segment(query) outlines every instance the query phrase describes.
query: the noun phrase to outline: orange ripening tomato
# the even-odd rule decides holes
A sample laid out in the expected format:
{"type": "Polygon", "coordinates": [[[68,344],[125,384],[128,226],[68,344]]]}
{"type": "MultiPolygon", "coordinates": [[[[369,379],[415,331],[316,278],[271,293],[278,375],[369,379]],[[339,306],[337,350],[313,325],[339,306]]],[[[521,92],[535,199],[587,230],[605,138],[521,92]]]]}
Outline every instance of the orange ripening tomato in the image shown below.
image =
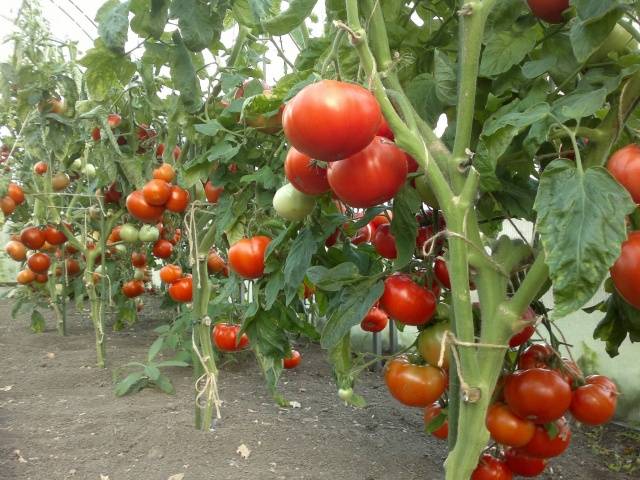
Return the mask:
{"type": "Polygon", "coordinates": [[[161,281],[165,283],[170,284],[182,278],[182,268],[179,266],[174,264],[170,264],[165,266],[160,269],[160,277],[161,281]]]}
{"type": "Polygon", "coordinates": [[[494,403],[487,412],[486,425],[493,439],[499,444],[516,447],[521,447],[527,444],[533,438],[536,428],[535,424],[528,420],[521,418],[516,415],[503,403],[494,403]]]}
{"type": "Polygon", "coordinates": [[[18,261],[24,261],[26,258],[27,249],[25,245],[21,242],[16,240],[10,240],[5,246],[5,251],[13,260],[18,261]]]}
{"type": "Polygon", "coordinates": [[[20,186],[12,182],[8,184],[7,195],[18,205],[22,204],[25,200],[25,195],[23,190],[20,186]]]}
{"type": "Polygon", "coordinates": [[[401,355],[389,361],[385,367],[385,382],[392,396],[404,405],[418,407],[425,407],[436,401],[444,392],[446,388],[446,380],[444,372],[440,369],[429,365],[422,365],[412,364],[406,355],[401,355]]]}
{"type": "Polygon", "coordinates": [[[149,205],[156,206],[162,206],[166,204],[170,197],[172,188],[170,184],[163,180],[157,179],[152,179],[144,185],[142,192],[145,200],[149,205]]]}
{"type": "Polygon", "coordinates": [[[153,175],[152,175],[154,179],[163,180],[168,183],[170,183],[174,180],[175,176],[175,171],[171,165],[167,163],[163,163],[153,171],[153,175]]]}
{"type": "Polygon", "coordinates": [[[165,208],[170,211],[178,213],[181,213],[185,211],[188,205],[189,201],[189,193],[185,190],[178,186],[174,185],[171,189],[169,197],[165,205],[165,208]]]}
{"type": "Polygon", "coordinates": [[[142,190],[136,190],[127,196],[126,205],[128,212],[135,218],[146,223],[156,223],[161,218],[164,211],[164,207],[151,205],[146,201],[142,190]]]}

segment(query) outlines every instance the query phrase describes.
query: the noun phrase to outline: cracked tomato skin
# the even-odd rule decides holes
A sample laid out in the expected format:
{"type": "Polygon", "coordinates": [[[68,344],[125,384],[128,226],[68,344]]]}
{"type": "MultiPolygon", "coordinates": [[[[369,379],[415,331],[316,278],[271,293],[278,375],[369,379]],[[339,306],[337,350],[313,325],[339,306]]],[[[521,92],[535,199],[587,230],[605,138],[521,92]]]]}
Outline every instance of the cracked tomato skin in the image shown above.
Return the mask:
{"type": "Polygon", "coordinates": [[[382,122],[382,114],[379,104],[371,92],[359,85],[332,80],[323,80],[302,89],[285,107],[282,120],[285,136],[296,149],[314,159],[330,162],[346,158],[362,150],[373,140],[382,122]]]}
{"type": "Polygon", "coordinates": [[[640,309],[640,231],[636,231],[629,233],[627,240],[622,243],[621,253],[611,269],[611,277],[617,290],[624,299],[635,308],[640,309]]]}
{"type": "Polygon", "coordinates": [[[555,24],[565,22],[562,13],[569,8],[569,0],[526,0],[533,14],[537,17],[549,23],[553,23],[555,24]]]}

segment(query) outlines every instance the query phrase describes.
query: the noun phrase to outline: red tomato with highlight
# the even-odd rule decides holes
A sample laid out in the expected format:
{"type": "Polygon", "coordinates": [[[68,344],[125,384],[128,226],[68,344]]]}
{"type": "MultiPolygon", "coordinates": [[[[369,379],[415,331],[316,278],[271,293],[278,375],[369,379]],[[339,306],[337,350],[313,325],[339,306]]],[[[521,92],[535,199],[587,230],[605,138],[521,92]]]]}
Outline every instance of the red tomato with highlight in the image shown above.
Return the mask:
{"type": "Polygon", "coordinates": [[[43,231],[45,238],[46,242],[52,245],[60,245],[67,241],[67,237],[66,237],[65,233],[57,229],[53,225],[48,225],[43,231]]]}
{"type": "Polygon", "coordinates": [[[434,274],[442,286],[448,289],[451,289],[451,284],[447,266],[445,261],[441,258],[436,258],[434,265],[434,274]]]}
{"type": "Polygon", "coordinates": [[[147,258],[145,254],[141,252],[133,252],[131,255],[131,262],[134,267],[141,268],[146,266],[147,262],[147,258]]]}
{"type": "Polygon", "coordinates": [[[526,370],[534,368],[540,368],[547,369],[554,358],[555,354],[550,346],[546,344],[533,344],[528,347],[520,356],[518,360],[518,368],[522,370],[526,370]]]}
{"type": "Polygon", "coordinates": [[[428,323],[432,318],[436,309],[436,299],[433,292],[415,283],[409,276],[401,274],[397,274],[389,277],[385,280],[384,292],[380,300],[381,307],[393,318],[405,324],[417,326],[428,323]]]}
{"type": "Polygon", "coordinates": [[[47,254],[41,253],[35,253],[28,258],[27,264],[30,270],[36,273],[41,273],[46,272],[51,264],[50,258],[47,254]]]}
{"type": "Polygon", "coordinates": [[[214,186],[212,182],[209,179],[204,186],[205,195],[208,202],[213,204],[217,203],[221,195],[224,190],[224,187],[218,187],[214,186]]]}
{"type": "Polygon", "coordinates": [[[165,181],[160,179],[153,179],[146,183],[142,190],[145,201],[150,205],[155,206],[162,206],[166,204],[169,199],[172,189],[171,185],[165,181]]]}
{"type": "Polygon", "coordinates": [[[170,284],[182,278],[182,268],[179,266],[174,264],[170,264],[161,268],[159,273],[161,281],[164,283],[170,284]]]}
{"type": "Polygon", "coordinates": [[[20,241],[28,248],[33,250],[37,250],[41,248],[44,244],[46,239],[44,233],[40,228],[36,227],[27,227],[21,231],[20,237],[20,241]]]}
{"type": "Polygon", "coordinates": [[[384,310],[376,307],[372,307],[360,323],[362,330],[369,332],[379,332],[385,329],[388,323],[388,316],[384,310]]]}
{"type": "Polygon", "coordinates": [[[154,179],[164,180],[165,182],[170,183],[174,180],[175,176],[175,171],[171,165],[167,163],[162,163],[160,166],[153,170],[153,174],[152,175],[154,179]]]}
{"type": "Polygon", "coordinates": [[[312,158],[330,162],[346,158],[360,151],[369,145],[380,127],[382,116],[379,104],[371,92],[359,85],[332,80],[323,80],[304,88],[286,105],[282,120],[285,135],[293,147],[312,158]]]}
{"type": "Polygon", "coordinates": [[[193,290],[192,277],[190,276],[185,276],[171,283],[168,289],[169,296],[175,301],[184,303],[192,301],[193,290]]]}
{"type": "Polygon", "coordinates": [[[132,281],[125,282],[122,287],[122,293],[128,298],[133,298],[138,296],[144,293],[144,283],[140,280],[130,280],[132,281]]]}
{"type": "Polygon", "coordinates": [[[589,376],[586,380],[587,384],[580,387],[574,391],[570,409],[571,413],[576,420],[585,424],[595,426],[604,424],[610,421],[616,412],[618,391],[596,383],[590,383],[589,376]]]}
{"type": "Polygon", "coordinates": [[[373,236],[372,243],[377,253],[381,256],[388,259],[393,259],[397,258],[397,251],[395,238],[391,232],[391,225],[387,223],[379,226],[376,230],[373,236]]]}
{"type": "Polygon", "coordinates": [[[217,349],[224,352],[233,352],[241,350],[247,347],[249,343],[249,339],[247,335],[243,333],[238,340],[238,336],[241,329],[240,325],[229,324],[225,323],[219,323],[214,326],[212,333],[212,339],[217,349]]]}
{"type": "Polygon", "coordinates": [[[568,424],[564,418],[554,421],[555,430],[557,430],[556,436],[552,438],[545,427],[541,425],[537,425],[531,440],[522,448],[523,452],[530,456],[540,458],[549,458],[561,455],[568,447],[571,439],[571,431],[568,424]]]}
{"type": "Polygon", "coordinates": [[[486,426],[494,440],[498,443],[509,446],[516,447],[521,447],[530,442],[533,437],[536,430],[536,425],[531,421],[521,418],[516,415],[503,403],[495,403],[489,409],[487,413],[486,426]]]}
{"type": "Polygon", "coordinates": [[[171,189],[169,197],[165,205],[165,208],[170,211],[178,213],[181,213],[185,211],[188,205],[189,201],[189,193],[185,190],[178,186],[174,185],[171,189]]]}
{"type": "Polygon", "coordinates": [[[327,177],[327,169],[318,165],[312,158],[300,152],[293,147],[291,147],[286,157],[284,166],[285,170],[285,174],[290,183],[299,191],[308,195],[319,195],[323,193],[328,192],[330,188],[327,177]]]}
{"type": "Polygon", "coordinates": [[[529,419],[536,423],[548,423],[562,417],[569,408],[572,398],[572,392],[567,382],[555,371],[538,368],[518,371],[508,376],[505,382],[504,394],[507,405],[517,415],[523,418],[529,419]]]}
{"type": "Polygon", "coordinates": [[[169,240],[160,239],[155,242],[152,250],[153,254],[156,258],[166,259],[166,258],[170,257],[173,251],[173,245],[169,240]]]}
{"type": "Polygon", "coordinates": [[[164,207],[151,205],[146,201],[142,190],[136,190],[127,196],[126,203],[126,207],[129,213],[135,218],[146,223],[155,223],[161,218],[164,211],[164,207]]]}
{"type": "Polygon", "coordinates": [[[228,252],[228,260],[230,268],[235,271],[238,275],[246,279],[255,279],[261,277],[264,271],[265,263],[265,252],[271,240],[268,236],[256,236],[242,239],[231,246],[228,252]]]}
{"type": "Polygon", "coordinates": [[[505,462],[501,461],[489,454],[484,454],[480,459],[479,464],[473,472],[470,480],[510,480],[513,478],[511,470],[507,466],[505,462]]]}
{"type": "Polygon", "coordinates": [[[331,163],[328,168],[327,176],[330,187],[338,198],[349,206],[359,208],[367,208],[381,204],[392,199],[404,184],[407,174],[407,163],[405,154],[392,142],[382,137],[375,137],[367,147],[343,160],[331,163]]]}
{"type": "Polygon", "coordinates": [[[385,381],[390,393],[393,397],[404,405],[418,407],[425,407],[435,402],[444,392],[446,388],[446,378],[444,372],[439,368],[429,365],[422,365],[412,364],[406,355],[402,355],[392,359],[385,367],[385,381]]]}
{"type": "Polygon", "coordinates": [[[627,240],[623,242],[620,256],[616,261],[611,269],[611,277],[617,290],[626,301],[637,309],[640,309],[640,231],[629,232],[627,240]]]}
{"type": "Polygon", "coordinates": [[[295,350],[291,350],[291,354],[283,359],[283,367],[286,369],[292,369],[296,367],[300,364],[301,360],[301,355],[299,351],[295,350]]]}

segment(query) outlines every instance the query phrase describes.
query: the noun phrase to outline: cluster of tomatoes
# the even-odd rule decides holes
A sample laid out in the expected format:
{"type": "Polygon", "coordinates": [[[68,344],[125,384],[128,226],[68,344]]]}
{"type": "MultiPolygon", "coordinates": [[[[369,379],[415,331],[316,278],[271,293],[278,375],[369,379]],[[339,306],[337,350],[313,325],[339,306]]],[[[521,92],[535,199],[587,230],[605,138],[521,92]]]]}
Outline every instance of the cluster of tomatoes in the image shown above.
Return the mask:
{"type": "Polygon", "coordinates": [[[15,183],[12,182],[8,184],[6,194],[0,198],[0,208],[6,217],[12,214],[18,206],[25,202],[25,195],[22,187],[15,183]]]}
{"type": "Polygon", "coordinates": [[[52,261],[50,254],[54,254],[55,258],[59,260],[65,258],[64,265],[57,265],[54,270],[55,275],[59,277],[65,273],[69,276],[74,276],[81,272],[80,262],[72,256],[78,252],[72,245],[67,244],[63,250],[62,246],[67,242],[67,235],[52,224],[42,228],[34,226],[24,228],[19,235],[14,236],[5,246],[5,251],[9,257],[18,262],[26,262],[25,268],[17,274],[16,281],[23,286],[34,282],[43,284],[47,282],[52,261]]]}

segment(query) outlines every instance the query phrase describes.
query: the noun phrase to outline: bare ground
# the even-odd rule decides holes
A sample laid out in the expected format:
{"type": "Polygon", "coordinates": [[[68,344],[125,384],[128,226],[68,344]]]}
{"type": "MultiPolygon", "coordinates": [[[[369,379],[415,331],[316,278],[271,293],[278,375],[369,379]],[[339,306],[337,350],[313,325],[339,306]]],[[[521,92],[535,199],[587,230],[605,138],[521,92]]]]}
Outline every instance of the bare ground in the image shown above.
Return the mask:
{"type": "MultiPolygon", "coordinates": [[[[60,338],[55,332],[53,319],[49,319],[46,334],[30,334],[26,318],[11,320],[9,302],[0,302],[0,418],[0,480],[104,480],[166,480],[175,475],[174,480],[293,479],[404,480],[422,479],[435,480],[443,478],[442,463],[447,453],[444,443],[424,434],[420,410],[402,407],[389,396],[378,372],[364,373],[357,390],[370,404],[362,410],[344,406],[337,397],[324,353],[315,345],[299,344],[304,357],[300,368],[284,373],[281,386],[288,399],[298,401],[302,408],[282,409],[272,403],[251,355],[236,356],[223,367],[220,377],[223,417],[212,432],[204,433],[192,429],[193,403],[191,373],[185,369],[169,370],[178,394],[170,396],[148,389],[127,398],[114,398],[111,369],[101,370],[94,367],[93,333],[86,314],[71,315],[69,336],[60,338]],[[236,451],[243,443],[252,453],[244,460],[236,451]]],[[[640,472],[616,473],[610,469],[636,461],[640,450],[638,433],[612,426],[604,430],[575,430],[573,444],[565,455],[552,461],[545,479],[624,480],[640,477],[640,472]]],[[[108,334],[108,358],[111,366],[120,366],[129,361],[143,359],[155,335],[151,329],[159,324],[159,310],[148,307],[142,321],[132,329],[108,334]]]]}

